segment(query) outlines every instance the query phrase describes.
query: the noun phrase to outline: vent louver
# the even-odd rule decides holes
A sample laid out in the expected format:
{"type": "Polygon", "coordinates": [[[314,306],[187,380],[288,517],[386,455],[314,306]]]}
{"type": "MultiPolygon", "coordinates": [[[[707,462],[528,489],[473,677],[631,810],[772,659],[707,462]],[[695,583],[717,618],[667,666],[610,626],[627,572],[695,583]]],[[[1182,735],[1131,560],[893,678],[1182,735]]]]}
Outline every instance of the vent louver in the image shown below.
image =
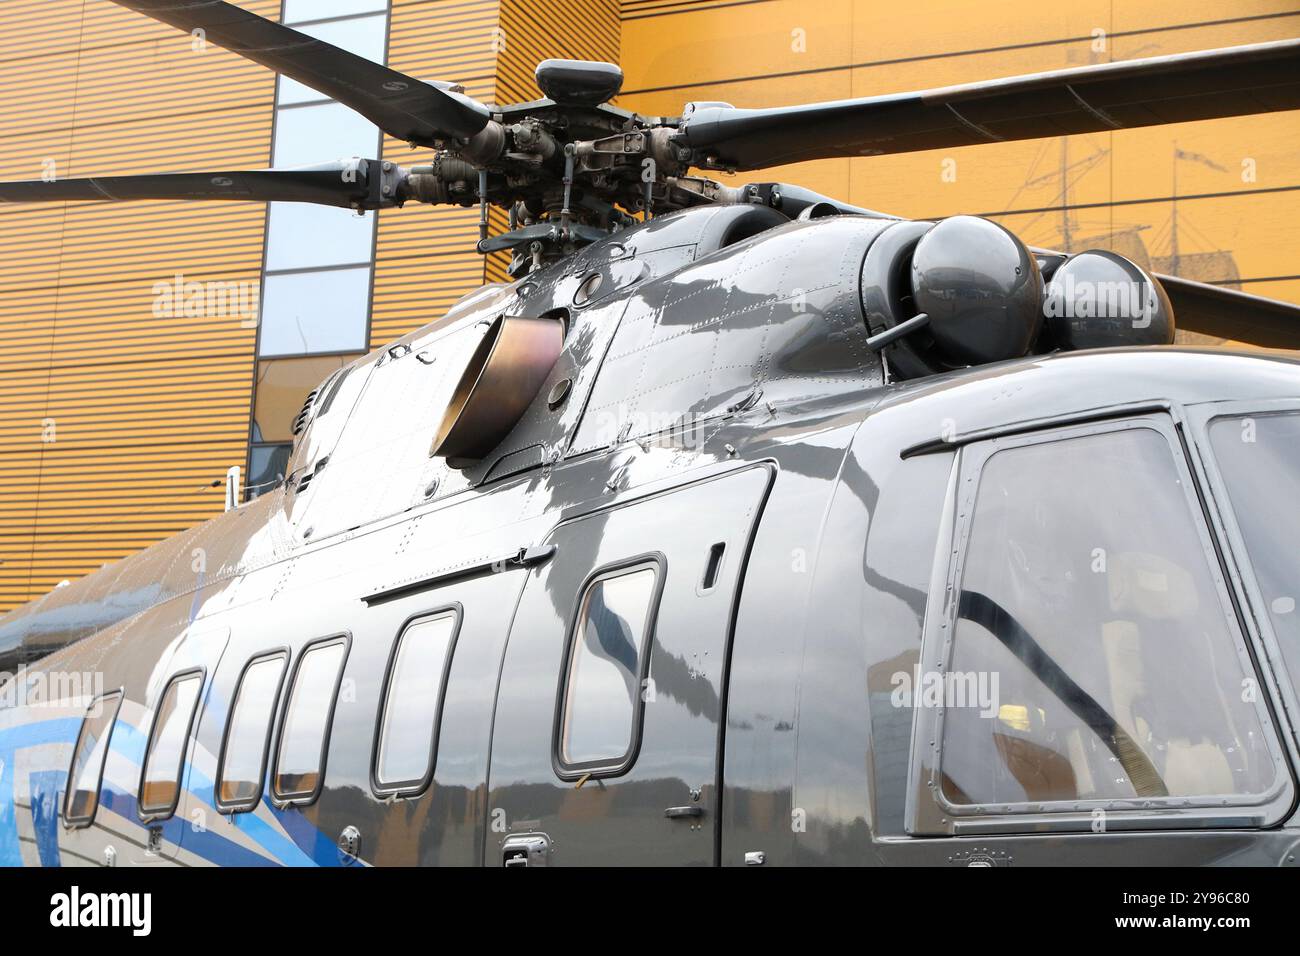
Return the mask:
{"type": "Polygon", "coordinates": [[[326,455],[319,460],[312,469],[305,472],[298,479],[295,488],[295,493],[301,494],[306,491],[315,476],[319,474],[325,467],[330,457],[326,455]]]}
{"type": "Polygon", "coordinates": [[[293,421],[291,428],[292,435],[296,437],[304,430],[310,418],[310,414],[314,403],[320,391],[319,387],[310,392],[307,397],[302,408],[293,421]]]}

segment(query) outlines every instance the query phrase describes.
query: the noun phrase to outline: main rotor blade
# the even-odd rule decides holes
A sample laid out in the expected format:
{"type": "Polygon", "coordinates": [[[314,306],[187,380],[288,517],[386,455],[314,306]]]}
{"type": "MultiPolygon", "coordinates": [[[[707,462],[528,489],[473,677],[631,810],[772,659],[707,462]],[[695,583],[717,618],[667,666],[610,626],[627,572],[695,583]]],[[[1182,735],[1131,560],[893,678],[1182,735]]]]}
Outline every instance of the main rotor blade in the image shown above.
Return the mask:
{"type": "Polygon", "coordinates": [[[923,91],[768,109],[742,109],[725,106],[688,106],[675,141],[701,152],[696,161],[710,167],[748,170],[817,158],[885,154],[1112,130],[1300,108],[1300,39],[1274,42],[1081,67],[923,91]]]}
{"type": "Polygon", "coordinates": [[[1248,343],[1267,348],[1300,349],[1300,305],[1267,298],[1173,276],[1159,274],[1155,276],[1167,292],[1173,307],[1177,328],[1217,337],[1248,343]]]}
{"type": "Polygon", "coordinates": [[[297,81],[355,110],[393,137],[427,147],[438,140],[470,138],[487,124],[490,114],[485,106],[442,83],[427,83],[254,14],[232,4],[215,0],[112,0],[119,4],[190,33],[201,29],[208,40],[297,81]]]}
{"type": "Polygon", "coordinates": [[[132,200],[226,200],[302,202],[346,208],[374,209],[392,205],[400,196],[400,186],[406,170],[390,165],[386,178],[382,163],[375,160],[354,160],[303,168],[242,171],[132,175],[46,181],[0,182],[0,203],[59,202],[79,200],[123,201],[132,200]]]}

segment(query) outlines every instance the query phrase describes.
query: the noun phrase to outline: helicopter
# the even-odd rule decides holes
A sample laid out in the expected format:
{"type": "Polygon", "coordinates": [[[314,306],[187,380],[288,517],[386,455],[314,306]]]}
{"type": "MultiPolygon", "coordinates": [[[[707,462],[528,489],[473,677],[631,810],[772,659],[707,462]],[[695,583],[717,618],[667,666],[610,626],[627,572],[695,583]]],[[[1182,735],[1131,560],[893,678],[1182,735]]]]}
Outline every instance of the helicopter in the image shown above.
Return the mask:
{"type": "Polygon", "coordinates": [[[1300,363],[1293,355],[1173,346],[1176,327],[1280,350],[1300,345],[1300,307],[1145,270],[1113,252],[1037,250],[988,218],[909,221],[776,181],[733,186],[702,176],[830,157],[877,155],[1300,109],[1300,40],[1095,65],[918,92],[769,109],[691,102],[679,116],[643,116],[611,106],[623,76],[614,64],[548,59],[535,72],[543,99],[505,106],[479,104],[454,83],[420,80],[214,0],[114,0],[242,55],[343,103],[398,139],[438,151],[427,166],[356,157],[315,167],[0,183],[0,202],[171,199],[304,202],[371,211],[417,202],[481,208],[479,251],[510,253],[510,280],[470,292],[445,315],[336,371],[306,397],[280,487],[0,617],[0,864],[45,866],[1092,865],[1127,863],[1279,865],[1297,848],[1300,475],[1300,363]],[[508,210],[508,231],[489,235],[491,206],[508,210]]]}

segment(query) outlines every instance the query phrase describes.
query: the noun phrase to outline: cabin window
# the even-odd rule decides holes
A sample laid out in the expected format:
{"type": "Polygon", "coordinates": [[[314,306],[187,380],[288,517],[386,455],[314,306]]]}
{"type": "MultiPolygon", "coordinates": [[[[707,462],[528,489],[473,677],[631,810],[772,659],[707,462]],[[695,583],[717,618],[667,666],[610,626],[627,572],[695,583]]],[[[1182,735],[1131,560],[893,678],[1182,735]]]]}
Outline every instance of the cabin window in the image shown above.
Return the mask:
{"type": "Polygon", "coordinates": [[[282,724],[273,779],[273,793],[279,800],[304,803],[313,800],[320,791],[323,781],[329,732],[348,648],[347,637],[336,637],[308,646],[298,659],[282,724]]]}
{"type": "Polygon", "coordinates": [[[584,589],[573,626],[566,665],[557,735],[557,764],[563,775],[615,773],[625,771],[634,758],[643,702],[642,690],[647,670],[647,649],[653,623],[660,568],[658,562],[644,562],[598,573],[584,589]]]}
{"type": "Polygon", "coordinates": [[[255,658],[249,662],[239,680],[227,729],[218,774],[217,807],[224,812],[246,811],[256,807],[261,797],[266,766],[271,722],[278,701],[286,660],[284,651],[255,658]]]}
{"type": "Polygon", "coordinates": [[[138,801],[140,815],[148,820],[172,816],[178,804],[186,750],[204,678],[200,670],[173,677],[160,698],[150,735],[143,767],[138,801]]]}
{"type": "Polygon", "coordinates": [[[1111,807],[1259,804],[1284,786],[1264,703],[1242,692],[1255,678],[1181,459],[1159,427],[1132,422],[1071,430],[1054,436],[1004,439],[967,449],[957,532],[966,536],[964,558],[953,573],[957,605],[944,626],[954,629],[946,672],[917,685],[918,704],[939,710],[941,749],[937,791],[952,813],[1083,809],[1092,800],[1111,807]]]}
{"type": "Polygon", "coordinates": [[[438,729],[446,681],[459,623],[459,613],[451,610],[411,622],[403,630],[394,649],[381,710],[381,725],[373,773],[375,791],[383,793],[414,793],[422,791],[431,779],[435,765],[438,729]]]}
{"type": "Polygon", "coordinates": [[[1300,685],[1300,503],[1300,412],[1219,417],[1210,423],[1210,438],[1253,569],[1266,612],[1293,683],[1300,685]]]}
{"type": "Polygon", "coordinates": [[[98,807],[104,770],[113,730],[123,695],[117,691],[99,697],[91,704],[84,717],[75,747],[68,777],[69,782],[64,809],[65,823],[71,827],[89,826],[93,821],[98,807]]]}

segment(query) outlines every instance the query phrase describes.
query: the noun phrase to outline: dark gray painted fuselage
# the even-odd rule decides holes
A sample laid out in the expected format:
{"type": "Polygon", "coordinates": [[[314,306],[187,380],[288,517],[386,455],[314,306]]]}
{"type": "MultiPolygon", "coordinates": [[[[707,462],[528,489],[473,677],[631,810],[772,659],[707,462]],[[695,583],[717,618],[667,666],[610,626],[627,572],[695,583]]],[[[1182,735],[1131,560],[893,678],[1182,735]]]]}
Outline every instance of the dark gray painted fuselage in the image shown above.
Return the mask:
{"type": "MultiPolygon", "coordinates": [[[[789,223],[756,207],[697,210],[665,217],[601,242],[519,284],[480,290],[439,321],[357,362],[298,442],[286,486],[0,619],[0,670],[97,671],[126,697],[122,718],[144,733],[164,682],[185,663],[205,666],[209,683],[195,734],[185,796],[156,853],[127,793],[110,792],[90,829],[57,829],[62,862],[100,862],[111,844],[119,862],[337,862],[332,844],[348,826],[360,832],[360,858],[372,864],[497,865],[510,835],[544,832],[552,842],[550,864],[742,864],[758,851],[768,864],[964,864],[973,859],[1017,864],[1290,863],[1300,832],[1294,818],[1263,828],[1150,824],[1098,833],[1086,821],[1054,830],[915,838],[905,830],[913,714],[876,705],[892,674],[918,661],[957,448],[1002,432],[1154,412],[1181,426],[1208,402],[1274,405],[1300,400],[1300,364],[1279,358],[1176,349],[1118,350],[1031,358],[898,385],[866,343],[873,317],[862,305],[887,279],[861,271],[869,247],[896,222],[857,216],[789,223]],[[650,666],[657,694],[645,707],[638,753],[624,774],[579,783],[556,772],[552,742],[565,643],[581,587],[594,569],[634,560],[660,561],[663,581],[650,666]],[[344,632],[351,637],[344,687],[332,724],[323,791],[312,805],[222,817],[211,803],[210,782],[236,680],[251,656],[344,632]],[[501,313],[543,315],[567,309],[567,347],[535,404],[489,458],[462,471],[427,456],[442,393],[482,322],[501,313]],[[394,800],[372,792],[371,769],[383,674],[404,621],[451,607],[462,620],[446,688],[433,783],[420,795],[394,800]],[[264,816],[302,856],[258,842],[256,816],[264,816]],[[505,561],[523,549],[554,545],[554,555],[529,568],[505,561]],[[593,271],[603,275],[599,297],[578,308],[573,293],[593,271]],[[715,586],[699,588],[711,547],[726,545],[715,586]],[[250,848],[244,857],[208,853],[213,837],[250,848]],[[553,384],[572,380],[561,407],[547,406],[553,384]],[[701,812],[669,817],[664,810],[686,806],[701,812]]],[[[1280,745],[1295,768],[1294,690],[1266,672],[1280,745]]],[[[34,750],[22,773],[67,771],[72,738],[34,750]]],[[[20,782],[14,820],[26,862],[42,859],[36,849],[20,782]]],[[[1205,454],[1188,427],[1189,460],[1205,454]]]]}

